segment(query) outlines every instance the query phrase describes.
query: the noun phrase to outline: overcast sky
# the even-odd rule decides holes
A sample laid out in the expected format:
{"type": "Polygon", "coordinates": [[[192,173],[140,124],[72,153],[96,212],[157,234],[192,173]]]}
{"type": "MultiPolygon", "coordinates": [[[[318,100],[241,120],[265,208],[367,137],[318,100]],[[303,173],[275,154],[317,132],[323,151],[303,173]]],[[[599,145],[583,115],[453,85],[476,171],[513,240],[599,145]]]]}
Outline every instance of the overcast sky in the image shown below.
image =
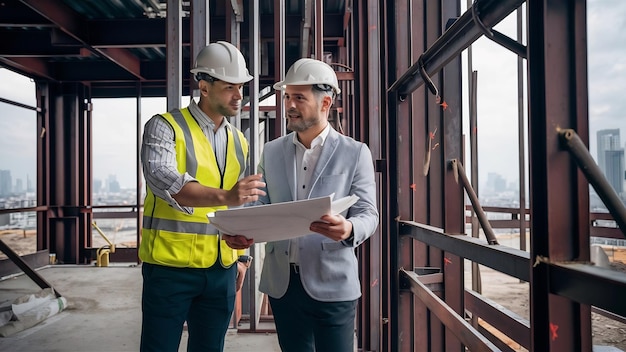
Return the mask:
{"type": "MultiPolygon", "coordinates": [[[[487,172],[496,172],[502,175],[510,182],[517,181],[518,177],[517,144],[518,131],[517,124],[517,56],[488,39],[482,37],[473,46],[473,69],[478,71],[478,103],[479,163],[480,183],[485,183],[487,172]]],[[[622,147],[626,139],[626,60],[626,0],[588,0],[588,62],[590,151],[596,158],[596,132],[601,129],[620,128],[622,147]]],[[[498,25],[496,29],[516,39],[515,13],[498,25]]]]}
{"type": "MultiPolygon", "coordinates": [[[[516,182],[518,178],[517,143],[517,56],[486,38],[481,38],[473,46],[473,69],[478,71],[478,97],[479,170],[480,184],[484,183],[489,172],[499,173],[510,182],[516,182]]],[[[622,146],[626,140],[626,47],[626,0],[588,0],[588,76],[589,86],[590,150],[595,158],[596,150],[596,132],[601,129],[621,128],[622,146]]],[[[123,187],[133,187],[135,183],[136,147],[135,142],[135,104],[133,99],[94,100],[94,174],[96,178],[103,179],[114,174],[123,187]]],[[[32,138],[38,134],[33,113],[0,102],[0,169],[11,169],[14,180],[21,177],[26,187],[26,175],[35,180],[35,145],[32,138]]],[[[0,69],[0,97],[21,102],[30,105],[35,105],[34,84],[28,80],[5,69],[0,69]]],[[[145,99],[142,105],[143,121],[155,114],[165,110],[165,99],[145,99]]],[[[515,38],[515,13],[497,26],[497,30],[515,38]]],[[[468,116],[464,111],[464,125],[467,130],[468,116]]]]}

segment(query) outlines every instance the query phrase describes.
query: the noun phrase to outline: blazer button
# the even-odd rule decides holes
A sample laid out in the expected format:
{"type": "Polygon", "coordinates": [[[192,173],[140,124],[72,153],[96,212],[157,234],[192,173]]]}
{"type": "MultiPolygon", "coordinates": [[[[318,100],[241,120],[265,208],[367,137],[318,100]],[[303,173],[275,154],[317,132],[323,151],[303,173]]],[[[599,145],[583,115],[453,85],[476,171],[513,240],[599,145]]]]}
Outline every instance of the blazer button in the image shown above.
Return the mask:
{"type": "Polygon", "coordinates": [[[286,254],[284,255],[288,255],[288,251],[283,252],[286,254]]]}

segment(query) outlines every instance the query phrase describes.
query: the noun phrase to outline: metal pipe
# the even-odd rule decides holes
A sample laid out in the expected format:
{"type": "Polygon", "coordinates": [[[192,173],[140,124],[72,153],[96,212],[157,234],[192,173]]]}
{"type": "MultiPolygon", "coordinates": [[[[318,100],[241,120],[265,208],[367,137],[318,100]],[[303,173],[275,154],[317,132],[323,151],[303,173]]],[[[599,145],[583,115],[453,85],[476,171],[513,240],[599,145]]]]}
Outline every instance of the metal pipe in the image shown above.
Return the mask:
{"type": "Polygon", "coordinates": [[[558,132],[564,147],[568,150],[589,182],[594,188],[599,196],[613,216],[622,233],[626,238],[626,208],[592,157],[587,148],[574,130],[570,129],[563,129],[558,132]]]}
{"type": "Polygon", "coordinates": [[[0,252],[4,253],[14,264],[18,267],[32,280],[42,289],[52,288],[56,296],[57,297],[61,297],[61,294],[48,282],[40,275],[34,270],[23,260],[21,256],[14,251],[0,239],[0,252]]]}
{"type": "MultiPolygon", "coordinates": [[[[142,203],[143,197],[142,193],[143,185],[143,169],[140,157],[138,157],[136,167],[136,202],[137,206],[136,219],[136,226],[137,230],[136,239],[136,247],[138,248],[141,240],[143,207],[142,203]]],[[[142,104],[142,83],[137,81],[136,85],[137,89],[136,104],[136,155],[141,156],[142,132],[142,122],[141,118],[142,110],[141,108],[142,104]]],[[[137,249],[136,256],[137,265],[141,263],[137,249]]],[[[95,217],[95,213],[92,219],[92,221],[95,217]]]]}
{"type": "MultiPolygon", "coordinates": [[[[471,71],[471,53],[468,52],[468,71],[470,79],[469,86],[469,108],[470,150],[471,169],[470,174],[472,184],[476,187],[475,192],[478,198],[479,191],[478,156],[478,149],[477,104],[477,83],[478,71],[471,71]]],[[[482,283],[479,263],[472,262],[471,268],[472,276],[472,290],[482,294],[482,283]]],[[[472,208],[471,217],[471,234],[473,238],[479,238],[479,233],[478,220],[472,208]]],[[[474,327],[478,327],[478,321],[477,317],[472,316],[472,323],[474,327]]],[[[468,51],[472,48],[470,47],[468,51]]]]}
{"type": "MultiPolygon", "coordinates": [[[[526,176],[525,167],[526,163],[525,152],[526,148],[524,122],[524,74],[524,59],[518,56],[517,63],[517,91],[518,99],[517,103],[518,107],[518,157],[519,161],[518,165],[519,169],[519,215],[520,223],[519,227],[520,231],[519,244],[521,250],[526,250],[526,181],[526,176]]],[[[517,26],[517,40],[522,44],[523,30],[523,13],[522,8],[518,8],[516,12],[517,26]]]]}
{"type": "Polygon", "coordinates": [[[18,107],[27,109],[39,112],[41,112],[41,108],[28,105],[11,100],[4,98],[0,97],[0,102],[16,106],[18,107]]]}
{"type": "Polygon", "coordinates": [[[487,238],[488,243],[493,245],[498,243],[492,228],[491,227],[485,213],[480,204],[478,198],[466,176],[465,171],[461,163],[457,159],[453,159],[451,162],[452,167],[456,169],[459,176],[460,176],[462,185],[469,197],[476,215],[487,238]]]}

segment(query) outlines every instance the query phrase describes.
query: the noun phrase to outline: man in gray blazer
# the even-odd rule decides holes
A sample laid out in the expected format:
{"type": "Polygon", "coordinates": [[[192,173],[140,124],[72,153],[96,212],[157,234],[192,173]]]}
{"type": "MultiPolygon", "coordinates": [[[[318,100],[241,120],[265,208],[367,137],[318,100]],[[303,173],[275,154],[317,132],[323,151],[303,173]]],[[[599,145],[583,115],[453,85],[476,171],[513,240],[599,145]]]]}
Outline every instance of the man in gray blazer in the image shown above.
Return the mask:
{"type": "Polygon", "coordinates": [[[291,66],[284,80],[275,84],[275,89],[284,91],[284,105],[288,121],[287,128],[294,132],[265,144],[258,171],[264,176],[266,196],[258,197],[261,203],[278,203],[334,195],[334,199],[352,195],[358,196],[359,200],[342,214],[324,216],[310,225],[311,234],[289,240],[266,243],[264,263],[260,281],[260,290],[268,294],[275,321],[280,346],[283,351],[292,352],[322,351],[327,352],[354,352],[354,338],[356,303],[361,294],[355,248],[372,235],[378,226],[375,177],[371,153],[367,145],[340,134],[331,127],[328,121],[329,112],[336,96],[340,91],[335,71],[323,61],[305,58],[297,61],[291,66]]]}

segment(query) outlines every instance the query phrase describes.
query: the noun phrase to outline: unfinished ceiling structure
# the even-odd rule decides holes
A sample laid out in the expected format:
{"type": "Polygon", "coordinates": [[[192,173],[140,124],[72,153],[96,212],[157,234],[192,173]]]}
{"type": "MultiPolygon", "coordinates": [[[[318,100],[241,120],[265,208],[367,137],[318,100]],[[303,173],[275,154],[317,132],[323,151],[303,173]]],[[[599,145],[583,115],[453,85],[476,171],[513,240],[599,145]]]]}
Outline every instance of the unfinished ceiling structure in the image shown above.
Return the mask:
{"type": "MultiPolygon", "coordinates": [[[[196,53],[208,42],[225,39],[240,47],[255,78],[245,89],[249,115],[245,122],[254,132],[261,112],[271,110],[276,118],[269,121],[270,139],[285,133],[279,95],[273,107],[257,104],[269,94],[266,87],[281,79],[287,67],[300,57],[315,57],[330,63],[337,71],[343,92],[334,112],[335,127],[370,146],[377,171],[381,220],[377,233],[358,249],[363,290],[358,312],[358,346],[361,351],[465,351],[512,350],[502,336],[531,351],[592,351],[591,313],[595,308],[618,320],[626,316],[626,279],[624,274],[590,264],[589,238],[594,230],[589,209],[589,183],[596,188],[619,225],[625,224],[623,207],[598,173],[588,151],[586,32],[586,0],[480,0],[469,3],[465,12],[460,1],[310,0],[213,1],[203,0],[0,0],[0,65],[34,79],[37,89],[37,124],[37,207],[1,211],[9,212],[37,211],[37,254],[11,260],[24,271],[48,261],[47,254],[54,252],[62,263],[89,264],[94,257],[90,234],[92,219],[114,216],[135,218],[140,229],[142,198],[130,210],[108,214],[95,211],[91,198],[91,99],[110,97],[167,97],[168,108],[178,107],[182,95],[192,95],[194,87],[189,71],[196,53]],[[490,224],[472,186],[474,170],[464,170],[464,161],[476,157],[476,147],[464,151],[464,137],[475,142],[478,135],[463,136],[463,121],[476,125],[475,110],[464,116],[461,106],[464,83],[460,54],[483,35],[517,54],[528,76],[510,78],[527,80],[528,145],[520,135],[520,163],[530,166],[528,177],[530,206],[505,209],[490,209],[510,214],[511,220],[490,224]],[[523,318],[484,298],[477,287],[464,286],[466,261],[484,265],[528,283],[529,316],[523,318]],[[500,245],[490,229],[497,226],[530,231],[530,248],[500,245]],[[527,42],[507,37],[492,28],[517,10],[527,29],[527,42]],[[483,229],[484,239],[465,235],[467,222],[483,229]],[[497,335],[483,323],[498,327],[497,335]]],[[[110,260],[137,261],[136,248],[119,249],[110,260]]],[[[255,330],[260,308],[250,298],[251,329],[255,330]]],[[[623,229],[596,235],[623,238],[623,229]]],[[[4,271],[13,263],[0,263],[4,271]]]]}

